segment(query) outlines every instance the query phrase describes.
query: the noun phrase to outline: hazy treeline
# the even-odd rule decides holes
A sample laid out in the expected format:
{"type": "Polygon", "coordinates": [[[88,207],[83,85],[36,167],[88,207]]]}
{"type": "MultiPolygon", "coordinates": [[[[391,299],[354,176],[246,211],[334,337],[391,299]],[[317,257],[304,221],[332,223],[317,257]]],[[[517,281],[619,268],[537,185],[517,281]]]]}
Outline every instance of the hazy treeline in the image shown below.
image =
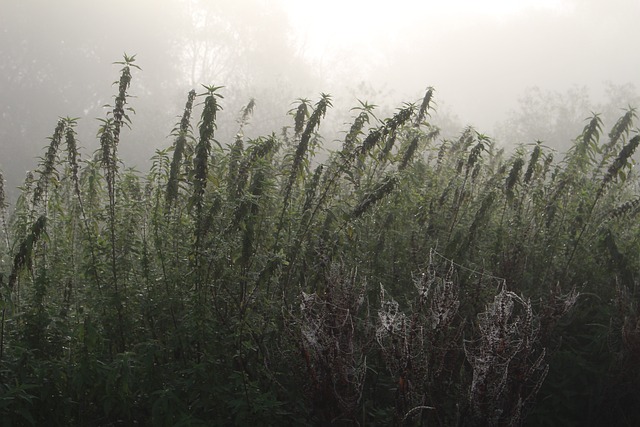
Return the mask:
{"type": "MultiPolygon", "coordinates": [[[[566,149],[591,111],[600,112],[609,123],[628,105],[637,105],[637,90],[626,82],[624,60],[632,57],[607,46],[621,45],[615,40],[634,39],[619,34],[636,26],[623,24],[637,6],[622,0],[605,8],[593,1],[564,2],[575,9],[576,17],[539,11],[514,16],[499,25],[485,17],[470,20],[469,12],[452,2],[462,12],[453,16],[442,15],[437,4],[410,5],[402,0],[395,8],[385,8],[383,24],[378,21],[380,2],[370,2],[353,16],[341,14],[321,23],[301,22],[300,6],[287,1],[266,2],[258,0],[225,1],[173,0],[100,3],[91,1],[65,0],[56,3],[27,0],[19,2],[2,1],[0,49],[0,146],[4,156],[0,160],[11,201],[18,197],[15,188],[32,168],[32,159],[38,156],[59,116],[78,117],[78,141],[91,152],[100,144],[95,134],[96,119],[103,116],[102,106],[112,102],[110,64],[124,52],[139,54],[138,63],[143,69],[129,104],[137,110],[136,126],[131,131],[129,143],[122,147],[124,157],[144,170],[155,150],[166,145],[167,124],[175,122],[174,106],[179,104],[187,91],[205,81],[229,87],[224,110],[217,117],[221,124],[218,138],[224,145],[233,142],[237,112],[253,97],[258,104],[248,136],[256,137],[288,125],[281,112],[291,109],[293,100],[325,91],[332,93],[334,108],[326,120],[323,134],[327,145],[336,148],[357,98],[378,105],[378,116],[391,116],[395,107],[405,100],[418,101],[427,82],[438,87],[440,96],[431,118],[450,139],[466,124],[478,125],[478,116],[484,117],[482,130],[504,146],[540,140],[550,147],[566,149]],[[320,55],[311,40],[305,39],[300,29],[310,26],[324,30],[322,36],[333,41],[335,50],[320,55]],[[593,76],[604,63],[610,64],[612,84],[604,95],[598,96],[584,85],[603,82],[593,76]],[[587,61],[588,52],[598,52],[600,61],[587,61]],[[351,39],[339,40],[346,28],[351,30],[351,39]],[[469,87],[490,90],[481,97],[469,87]],[[588,27],[585,43],[575,40],[588,27]],[[354,47],[356,40],[365,43],[366,50],[354,47]],[[524,91],[524,87],[537,85],[542,88],[524,91]],[[512,102],[521,93],[521,103],[512,102]],[[516,29],[508,38],[502,34],[516,29]],[[591,50],[573,47],[589,45],[591,50]],[[536,29],[546,27],[544,35],[536,29]]],[[[324,8],[315,14],[326,15],[324,8]]]]}

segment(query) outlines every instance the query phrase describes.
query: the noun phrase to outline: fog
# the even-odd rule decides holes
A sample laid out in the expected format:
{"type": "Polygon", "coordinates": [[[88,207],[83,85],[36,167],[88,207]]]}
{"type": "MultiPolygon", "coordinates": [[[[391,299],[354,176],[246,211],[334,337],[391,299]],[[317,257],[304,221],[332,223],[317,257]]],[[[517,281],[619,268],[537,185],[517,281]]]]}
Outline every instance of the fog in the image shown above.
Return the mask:
{"type": "Polygon", "coordinates": [[[117,64],[124,52],[135,55],[141,70],[133,73],[129,104],[136,110],[130,131],[123,133],[120,154],[127,164],[143,168],[156,149],[170,145],[169,134],[191,89],[202,90],[201,84],[225,86],[217,140],[225,146],[237,131],[235,120],[242,105],[255,97],[257,105],[247,137],[278,131],[292,120],[285,114],[297,98],[308,98],[314,103],[322,92],[332,94],[335,103],[320,131],[329,143],[339,137],[359,99],[379,105],[377,116],[384,117],[405,102],[417,102],[429,85],[436,89],[437,112],[431,118],[447,138],[469,125],[505,144],[529,143],[539,139],[558,146],[577,134],[592,111],[602,112],[608,129],[624,107],[640,105],[637,89],[640,61],[636,51],[640,30],[635,19],[640,15],[640,2],[631,0],[462,1],[352,0],[313,2],[289,0],[139,0],[135,1],[45,0],[0,1],[0,167],[10,189],[20,184],[27,170],[33,169],[59,117],[79,117],[78,135],[88,157],[97,147],[96,130],[116,89],[110,84],[119,77],[117,64]]]}

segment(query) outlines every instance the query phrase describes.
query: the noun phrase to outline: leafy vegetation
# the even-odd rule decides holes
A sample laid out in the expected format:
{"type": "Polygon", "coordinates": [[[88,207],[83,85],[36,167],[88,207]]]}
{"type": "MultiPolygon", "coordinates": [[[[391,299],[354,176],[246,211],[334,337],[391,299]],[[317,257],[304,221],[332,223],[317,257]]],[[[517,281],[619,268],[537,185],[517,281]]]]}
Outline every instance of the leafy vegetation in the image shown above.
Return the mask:
{"type": "Polygon", "coordinates": [[[242,136],[256,103],[252,100],[240,113],[236,141],[216,142],[216,114],[224,105],[223,88],[207,85],[201,94],[191,91],[169,148],[157,151],[146,176],[124,166],[117,152],[130,124],[129,89],[136,60],[125,56],[114,104],[99,128],[100,150],[83,160],[75,136],[76,119],[60,118],[36,172],[27,176],[14,210],[9,214],[0,185],[0,272],[2,321],[0,339],[0,410],[3,425],[462,425],[638,425],[640,335],[637,280],[640,244],[638,177],[631,165],[640,137],[632,130],[636,112],[630,108],[605,136],[601,119],[594,114],[562,158],[539,142],[516,147],[510,155],[473,128],[464,129],[456,140],[438,141],[438,129],[428,122],[434,91],[430,87],[419,104],[405,104],[392,117],[378,121],[372,104],[361,103],[340,147],[321,163],[314,156],[322,141],[319,132],[332,100],[324,93],[316,103],[301,98],[291,111],[293,128],[251,140],[242,136]]]}

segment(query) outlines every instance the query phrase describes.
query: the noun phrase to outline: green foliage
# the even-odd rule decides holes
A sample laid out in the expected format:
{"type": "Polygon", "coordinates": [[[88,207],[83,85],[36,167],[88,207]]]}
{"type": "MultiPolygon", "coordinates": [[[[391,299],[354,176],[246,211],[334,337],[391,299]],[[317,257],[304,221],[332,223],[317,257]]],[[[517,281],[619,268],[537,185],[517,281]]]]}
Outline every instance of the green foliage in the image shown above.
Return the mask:
{"type": "Polygon", "coordinates": [[[180,170],[187,147],[189,136],[188,132],[190,131],[189,123],[194,101],[197,94],[193,89],[189,94],[179,126],[172,132],[176,138],[173,149],[173,157],[169,176],[167,184],[166,195],[166,201],[167,209],[171,209],[173,203],[177,198],[180,179],[180,170]]]}
{"type": "Polygon", "coordinates": [[[487,136],[467,127],[454,141],[438,141],[439,129],[429,121],[435,91],[429,87],[420,105],[406,104],[390,118],[378,120],[372,104],[360,101],[340,147],[322,162],[315,154],[321,141],[320,124],[331,106],[331,97],[323,93],[315,105],[302,98],[291,112],[294,136],[245,138],[243,131],[257,103],[253,99],[240,112],[235,140],[215,142],[216,118],[222,107],[221,86],[204,86],[203,103],[195,106],[196,92],[190,92],[170,147],[157,151],[146,175],[124,166],[116,154],[122,126],[130,124],[127,102],[134,57],[124,57],[113,108],[99,124],[100,148],[92,159],[83,159],[75,133],[77,119],[60,118],[36,174],[28,175],[13,213],[9,213],[0,184],[0,309],[0,413],[3,425],[524,425],[637,424],[640,334],[637,254],[640,250],[638,176],[632,167],[640,136],[632,132],[635,109],[626,110],[601,145],[604,123],[595,113],[562,160],[540,142],[517,147],[509,157],[487,136]],[[192,116],[200,111],[197,133],[192,129],[192,116]]]}

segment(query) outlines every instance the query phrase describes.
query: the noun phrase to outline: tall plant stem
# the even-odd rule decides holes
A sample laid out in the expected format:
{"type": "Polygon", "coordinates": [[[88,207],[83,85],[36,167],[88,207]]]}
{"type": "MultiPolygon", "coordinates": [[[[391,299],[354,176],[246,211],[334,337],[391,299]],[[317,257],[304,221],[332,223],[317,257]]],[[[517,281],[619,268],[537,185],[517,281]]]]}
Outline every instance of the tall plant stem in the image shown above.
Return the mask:
{"type": "Polygon", "coordinates": [[[124,334],[124,322],[122,297],[118,282],[116,226],[116,184],[118,169],[117,147],[119,143],[122,126],[130,121],[125,108],[127,97],[127,93],[131,80],[131,67],[139,68],[133,64],[136,56],[130,57],[125,54],[123,62],[117,62],[123,66],[118,84],[118,93],[115,99],[115,104],[112,111],[113,119],[103,120],[103,125],[100,131],[100,139],[102,155],[102,162],[105,169],[109,201],[108,211],[111,260],[110,261],[113,291],[113,297],[116,308],[117,316],[118,352],[124,352],[126,348],[126,342],[124,334]]]}

